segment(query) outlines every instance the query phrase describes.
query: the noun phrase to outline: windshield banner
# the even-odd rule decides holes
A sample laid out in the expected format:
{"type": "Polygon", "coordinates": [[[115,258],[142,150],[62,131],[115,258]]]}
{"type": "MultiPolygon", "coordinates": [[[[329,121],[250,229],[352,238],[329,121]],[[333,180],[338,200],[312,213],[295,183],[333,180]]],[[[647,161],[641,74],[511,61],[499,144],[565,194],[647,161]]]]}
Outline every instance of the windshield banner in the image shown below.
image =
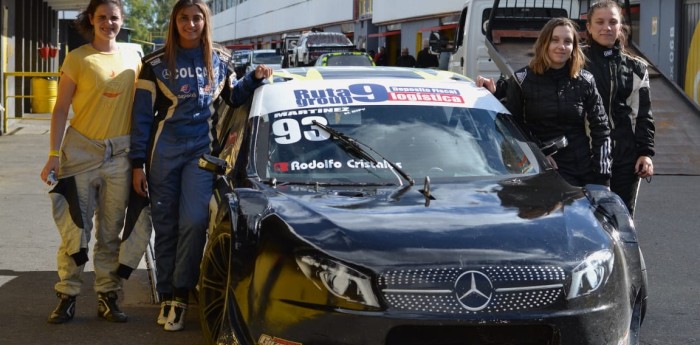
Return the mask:
{"type": "Polygon", "coordinates": [[[501,112],[506,110],[496,98],[488,96],[488,91],[483,88],[477,88],[470,82],[457,83],[451,82],[447,83],[422,80],[391,80],[369,83],[365,82],[357,83],[350,81],[339,81],[323,80],[318,82],[288,83],[277,83],[264,86],[265,101],[262,105],[264,111],[255,115],[267,114],[281,110],[358,105],[397,105],[442,106],[486,109],[501,112]]]}

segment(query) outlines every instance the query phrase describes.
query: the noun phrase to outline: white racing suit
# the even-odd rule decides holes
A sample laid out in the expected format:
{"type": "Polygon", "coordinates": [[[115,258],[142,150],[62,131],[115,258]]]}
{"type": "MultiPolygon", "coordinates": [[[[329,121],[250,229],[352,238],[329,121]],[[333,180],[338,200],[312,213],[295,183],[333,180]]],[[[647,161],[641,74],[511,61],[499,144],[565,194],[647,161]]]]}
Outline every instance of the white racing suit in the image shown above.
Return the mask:
{"type": "Polygon", "coordinates": [[[133,270],[137,268],[144,254],[146,248],[150,240],[153,227],[152,224],[150,206],[148,198],[138,195],[131,187],[130,192],[125,224],[122,236],[122,241],[119,252],[119,264],[118,275],[124,279],[128,279],[133,270]]]}
{"type": "Polygon", "coordinates": [[[62,239],[57,255],[58,273],[60,280],[54,287],[57,292],[74,296],[80,293],[82,283],[81,274],[88,259],[88,248],[94,223],[96,241],[94,247],[95,291],[104,293],[121,289],[121,278],[127,278],[132,269],[139,263],[150,235],[150,220],[146,213],[147,226],[144,221],[136,222],[139,236],[128,236],[122,242],[119,236],[124,224],[125,212],[131,188],[131,166],[127,154],[129,150],[130,139],[129,135],[101,140],[90,140],[69,126],[66,132],[60,156],[59,182],[49,193],[52,203],[53,217],[62,239]]]}

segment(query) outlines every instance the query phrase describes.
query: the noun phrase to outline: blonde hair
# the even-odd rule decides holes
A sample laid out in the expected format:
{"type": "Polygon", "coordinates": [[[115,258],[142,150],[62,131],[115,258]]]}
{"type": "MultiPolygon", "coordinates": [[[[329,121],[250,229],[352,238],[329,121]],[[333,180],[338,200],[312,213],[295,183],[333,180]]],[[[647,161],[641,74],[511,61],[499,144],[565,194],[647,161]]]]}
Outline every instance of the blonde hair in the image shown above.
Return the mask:
{"type": "Polygon", "coordinates": [[[537,74],[543,74],[552,64],[548,54],[548,49],[552,39],[553,32],[556,27],[563,26],[569,27],[573,33],[573,49],[568,61],[569,69],[569,76],[573,78],[577,77],[585,64],[585,57],[581,49],[579,40],[578,27],[576,23],[569,19],[563,18],[553,18],[549,20],[542,30],[534,45],[535,55],[528,66],[537,74]]]}
{"type": "Polygon", "coordinates": [[[213,47],[211,21],[211,13],[209,8],[204,0],[179,0],[175,5],[171,13],[167,37],[164,47],[164,58],[167,63],[168,69],[170,72],[171,83],[175,80],[176,70],[176,59],[180,36],[177,27],[177,15],[183,9],[192,6],[196,6],[202,13],[204,17],[204,26],[201,39],[201,44],[203,48],[203,57],[209,83],[213,83],[213,66],[212,55],[213,47]]]}

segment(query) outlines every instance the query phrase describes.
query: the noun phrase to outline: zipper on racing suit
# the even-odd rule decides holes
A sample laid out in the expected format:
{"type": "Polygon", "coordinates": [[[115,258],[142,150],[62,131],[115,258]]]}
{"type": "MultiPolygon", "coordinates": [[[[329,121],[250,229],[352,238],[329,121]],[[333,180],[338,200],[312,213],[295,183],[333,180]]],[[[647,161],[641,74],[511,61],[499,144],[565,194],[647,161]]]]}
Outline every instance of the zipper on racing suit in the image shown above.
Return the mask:
{"type": "MultiPolygon", "coordinates": [[[[617,65],[612,59],[608,61],[608,65],[610,76],[610,87],[608,109],[608,114],[611,132],[612,133],[615,128],[615,123],[613,117],[613,102],[614,96],[616,92],[617,78],[617,69],[616,67],[617,65]]],[[[611,136],[612,148],[616,147],[616,139],[611,136]]]]}

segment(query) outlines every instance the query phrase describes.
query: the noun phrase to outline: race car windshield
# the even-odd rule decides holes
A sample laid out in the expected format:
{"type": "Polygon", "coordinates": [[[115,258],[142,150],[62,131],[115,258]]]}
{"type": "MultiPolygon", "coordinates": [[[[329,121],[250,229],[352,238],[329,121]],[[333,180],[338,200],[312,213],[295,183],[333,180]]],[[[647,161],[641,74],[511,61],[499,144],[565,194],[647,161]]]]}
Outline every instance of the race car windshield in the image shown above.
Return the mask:
{"type": "Polygon", "coordinates": [[[279,64],[281,60],[281,55],[280,55],[275,52],[263,52],[259,53],[254,53],[253,58],[253,63],[256,64],[279,64]]]}
{"type": "MultiPolygon", "coordinates": [[[[344,149],[347,152],[359,158],[367,160],[375,164],[379,162],[364,149],[362,147],[366,147],[371,151],[377,154],[403,178],[411,185],[414,185],[414,180],[404,171],[394,163],[384,157],[369,146],[360,142],[355,139],[348,136],[331,128],[326,125],[314,120],[314,124],[330,134],[332,138],[340,143],[340,147],[344,149]]],[[[398,182],[403,185],[401,181],[398,182]]]]}
{"type": "Polygon", "coordinates": [[[340,55],[332,55],[328,56],[326,60],[322,64],[326,66],[373,66],[372,61],[367,58],[369,57],[362,55],[357,55],[344,54],[340,55]]]}
{"type": "Polygon", "coordinates": [[[428,175],[433,181],[477,177],[538,173],[540,168],[530,145],[509,121],[504,121],[503,115],[481,109],[439,106],[401,105],[373,105],[369,106],[342,106],[287,110],[261,116],[256,145],[256,170],[261,178],[296,183],[316,183],[331,184],[335,181],[346,183],[350,181],[359,184],[385,184],[389,181],[396,183],[396,176],[389,160],[407,174],[419,180],[428,175]],[[380,152],[383,158],[376,156],[374,161],[360,157],[352,150],[346,150],[334,142],[330,134],[313,123],[315,122],[325,125],[380,152]]]}

